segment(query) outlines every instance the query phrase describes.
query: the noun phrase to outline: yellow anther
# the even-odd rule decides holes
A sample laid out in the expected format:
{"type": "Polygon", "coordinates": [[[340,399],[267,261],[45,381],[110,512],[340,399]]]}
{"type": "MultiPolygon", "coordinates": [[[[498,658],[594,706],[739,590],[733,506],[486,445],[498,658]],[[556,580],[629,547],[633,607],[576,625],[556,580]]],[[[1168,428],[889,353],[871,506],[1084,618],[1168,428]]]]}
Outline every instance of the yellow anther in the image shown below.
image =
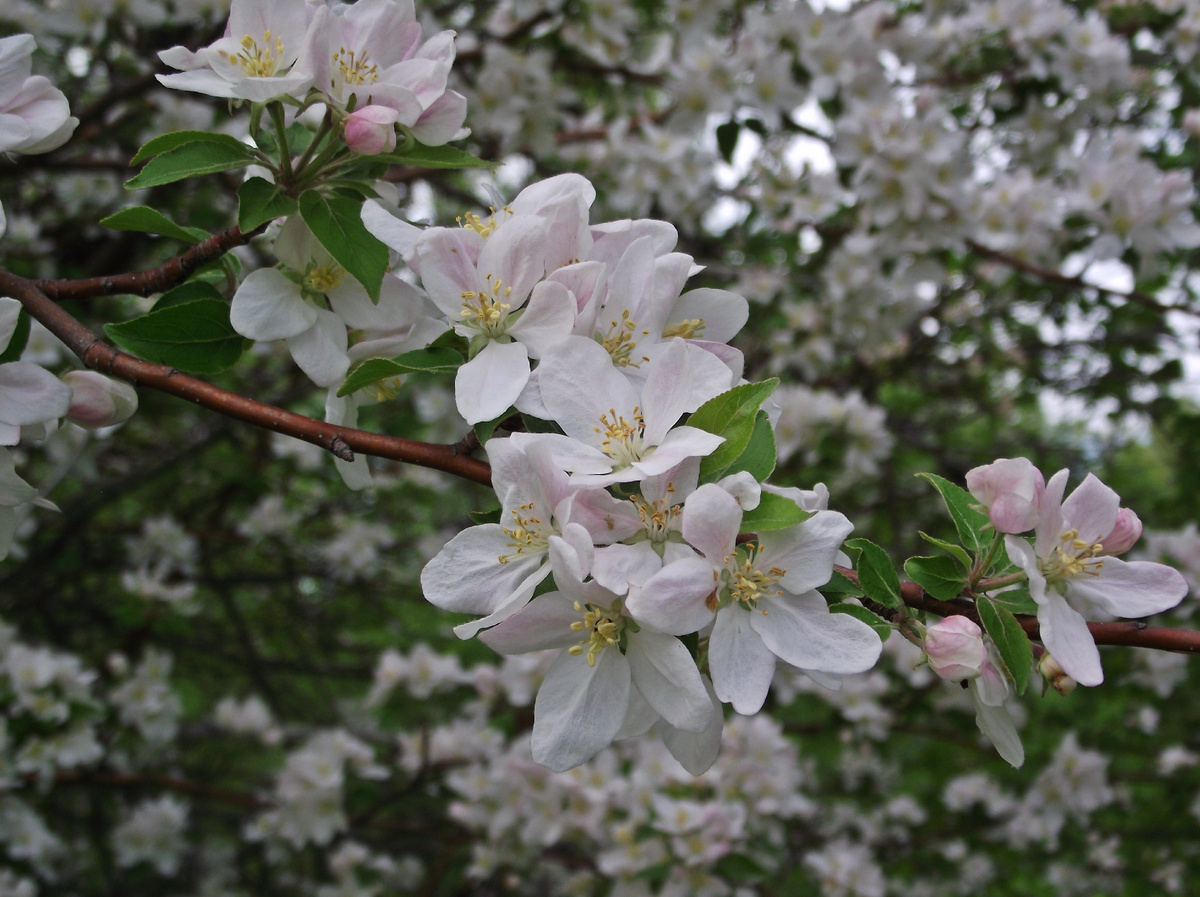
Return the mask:
{"type": "Polygon", "coordinates": [[[220,55],[227,61],[236,66],[248,77],[271,77],[278,74],[282,64],[284,44],[281,38],[275,37],[272,43],[272,31],[264,31],[262,44],[249,34],[243,36],[240,42],[241,51],[234,55],[221,51],[220,55]]]}
{"type": "Polygon", "coordinates": [[[680,337],[686,339],[703,338],[706,322],[702,317],[693,319],[687,319],[667,326],[661,335],[665,338],[680,337]]]}
{"type": "Polygon", "coordinates": [[[338,51],[332,55],[332,59],[345,83],[351,85],[360,85],[366,83],[375,83],[378,79],[378,73],[377,66],[370,62],[368,54],[364,52],[359,57],[354,50],[347,51],[345,47],[340,47],[338,51]]]}

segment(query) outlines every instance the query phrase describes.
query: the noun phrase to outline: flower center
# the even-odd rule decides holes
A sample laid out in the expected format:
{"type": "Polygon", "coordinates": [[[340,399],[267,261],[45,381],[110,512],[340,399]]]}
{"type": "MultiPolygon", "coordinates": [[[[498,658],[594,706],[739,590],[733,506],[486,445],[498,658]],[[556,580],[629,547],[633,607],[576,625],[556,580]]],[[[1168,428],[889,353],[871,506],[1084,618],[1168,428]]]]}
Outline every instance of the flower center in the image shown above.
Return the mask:
{"type": "Polygon", "coordinates": [[[336,263],[332,261],[325,265],[310,264],[306,269],[303,276],[304,285],[318,292],[325,293],[337,287],[345,273],[345,269],[336,263]]]}
{"type": "Polygon", "coordinates": [[[378,79],[378,73],[377,66],[370,61],[368,53],[364,52],[359,56],[353,50],[347,51],[345,47],[340,47],[338,51],[331,56],[345,84],[350,85],[360,85],[366,83],[375,83],[378,79]]]}
{"type": "Polygon", "coordinates": [[[623,416],[619,416],[613,408],[600,416],[599,422],[601,426],[592,428],[603,437],[600,448],[606,455],[612,459],[616,468],[626,467],[642,458],[645,423],[639,409],[636,405],[633,410],[633,418],[632,423],[623,416]]]}
{"type": "Polygon", "coordinates": [[[513,558],[526,554],[539,554],[548,551],[548,537],[542,519],[531,514],[524,516],[535,508],[532,501],[510,511],[515,522],[512,528],[502,528],[503,533],[509,537],[508,547],[515,549],[512,553],[499,556],[497,561],[503,565],[513,558]]]}
{"type": "Polygon", "coordinates": [[[511,304],[502,300],[510,296],[513,288],[504,286],[499,278],[493,279],[492,273],[485,277],[488,292],[474,291],[462,291],[463,307],[460,314],[464,324],[492,338],[502,335],[506,328],[506,321],[511,304]]]}
{"type": "Polygon", "coordinates": [[[694,319],[687,319],[668,326],[663,331],[663,338],[668,339],[674,337],[680,337],[684,339],[690,339],[703,338],[706,322],[702,317],[694,319]]]}
{"type": "Polygon", "coordinates": [[[625,627],[625,618],[620,615],[620,601],[610,610],[590,604],[584,605],[577,601],[573,605],[575,610],[583,615],[582,620],[571,623],[571,630],[585,635],[581,641],[568,649],[568,653],[573,656],[583,655],[586,647],[586,655],[589,666],[594,666],[598,655],[607,647],[619,648],[619,641],[625,627]]]}
{"type": "Polygon", "coordinates": [[[774,587],[786,573],[786,569],[773,566],[764,571],[757,566],[757,559],[760,549],[756,543],[748,543],[737,548],[732,556],[726,556],[726,566],[720,576],[721,584],[710,599],[710,609],[729,603],[737,602],[749,610],[757,609],[758,600],[773,595],[783,595],[782,590],[774,587]]]}
{"type": "Polygon", "coordinates": [[[284,44],[281,38],[277,37],[272,38],[272,32],[268,30],[264,32],[262,46],[255,38],[248,34],[243,37],[240,42],[242,50],[235,55],[220,51],[223,58],[240,69],[247,77],[274,77],[282,67],[284,44]]]}
{"type": "Polygon", "coordinates": [[[1039,561],[1038,568],[1048,582],[1059,582],[1072,577],[1084,575],[1100,575],[1103,565],[1103,543],[1088,543],[1078,538],[1078,530],[1072,529],[1064,532],[1060,537],[1060,543],[1048,557],[1039,561]]]}
{"type": "Polygon", "coordinates": [[[637,337],[648,335],[647,329],[637,333],[637,324],[630,317],[630,313],[628,309],[622,312],[620,321],[611,321],[607,335],[598,330],[595,335],[596,341],[602,345],[612,358],[615,365],[623,367],[627,366],[640,367],[640,362],[648,362],[649,358],[643,355],[637,362],[633,358],[633,354],[637,347],[637,337]]]}
{"type": "MultiPolygon", "coordinates": [[[[681,522],[680,518],[682,506],[678,504],[668,504],[668,499],[659,499],[649,503],[641,495],[635,495],[630,499],[634,504],[643,528],[650,542],[658,546],[669,541],[673,535],[681,538],[681,522]]],[[[670,496],[675,491],[673,483],[667,485],[667,492],[670,496]]]]}

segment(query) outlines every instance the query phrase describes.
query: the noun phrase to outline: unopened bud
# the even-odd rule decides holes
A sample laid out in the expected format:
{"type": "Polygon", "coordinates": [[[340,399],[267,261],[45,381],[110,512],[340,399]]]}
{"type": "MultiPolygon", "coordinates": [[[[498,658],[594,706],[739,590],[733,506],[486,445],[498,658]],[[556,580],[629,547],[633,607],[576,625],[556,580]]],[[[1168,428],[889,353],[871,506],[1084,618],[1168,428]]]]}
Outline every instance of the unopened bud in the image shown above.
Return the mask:
{"type": "Polygon", "coordinates": [[[961,615],[955,615],[946,618],[928,627],[924,645],[930,668],[941,677],[953,681],[978,678],[987,659],[987,652],[980,627],[968,618],[961,615]]]}
{"type": "Polygon", "coordinates": [[[1075,688],[1077,684],[1075,680],[1067,674],[1049,652],[1042,655],[1037,665],[1037,670],[1047,683],[1063,696],[1069,695],[1075,688]]]}
{"type": "Polygon", "coordinates": [[[397,144],[396,125],[399,119],[399,114],[397,110],[381,105],[369,105],[351,113],[345,120],[344,133],[346,144],[353,152],[364,155],[376,155],[394,150],[397,144]]]}
{"type": "Polygon", "coordinates": [[[131,385],[90,370],[76,370],[65,373],[61,378],[71,389],[71,398],[66,417],[81,427],[92,429],[119,424],[129,419],[137,410],[138,402],[137,393],[131,385]]]}
{"type": "Polygon", "coordinates": [[[1111,533],[1101,540],[1104,555],[1120,555],[1129,550],[1140,538],[1143,528],[1139,518],[1131,509],[1122,507],[1118,512],[1116,523],[1111,533]]]}
{"type": "Polygon", "coordinates": [[[991,464],[973,469],[966,474],[966,483],[971,494],[987,508],[989,518],[997,532],[1015,534],[1028,531],[1037,525],[1041,499],[1045,489],[1044,479],[1040,471],[1026,458],[999,459],[991,464]]]}

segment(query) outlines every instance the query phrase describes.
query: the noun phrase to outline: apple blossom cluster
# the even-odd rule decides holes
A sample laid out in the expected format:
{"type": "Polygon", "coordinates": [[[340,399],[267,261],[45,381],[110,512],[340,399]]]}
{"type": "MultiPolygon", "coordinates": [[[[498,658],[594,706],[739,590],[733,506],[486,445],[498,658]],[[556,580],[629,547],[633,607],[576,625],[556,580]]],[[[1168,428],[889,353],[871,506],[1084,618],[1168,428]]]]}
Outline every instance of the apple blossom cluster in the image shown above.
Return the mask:
{"type": "Polygon", "coordinates": [[[157,76],[166,87],[257,104],[282,100],[301,107],[319,103],[335,114],[352,151],[372,156],[395,149],[397,128],[429,146],[443,144],[461,134],[466,111],[466,98],[446,86],[455,54],[454,33],[446,30],[426,39],[411,1],[371,0],[336,7],[302,0],[233,0],[224,37],[195,53],[181,46],[160,53],[160,59],[179,73],[157,76]]]}
{"type": "Polygon", "coordinates": [[[1062,670],[1078,683],[1089,686],[1100,685],[1104,678],[1099,653],[1086,624],[1088,616],[1141,618],[1175,607],[1188,592],[1188,584],[1178,570],[1156,562],[1120,560],[1142,535],[1142,524],[1135,513],[1120,506],[1120,497],[1091,474],[1064,500],[1068,470],[1058,471],[1047,483],[1040,471],[1027,458],[1002,459],[967,473],[969,491],[983,505],[996,532],[1004,535],[1004,546],[1011,561],[1026,575],[1031,598],[1036,603],[1041,640],[1062,670]],[[1017,536],[1033,530],[1034,543],[1017,536]]]}

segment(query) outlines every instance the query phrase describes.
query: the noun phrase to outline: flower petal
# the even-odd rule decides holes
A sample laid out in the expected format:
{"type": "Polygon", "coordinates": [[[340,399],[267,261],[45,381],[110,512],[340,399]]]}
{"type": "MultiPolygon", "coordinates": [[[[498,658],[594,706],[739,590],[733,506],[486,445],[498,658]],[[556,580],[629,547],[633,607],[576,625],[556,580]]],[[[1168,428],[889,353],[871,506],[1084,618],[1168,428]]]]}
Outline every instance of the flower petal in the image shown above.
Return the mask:
{"type": "Polygon", "coordinates": [[[584,762],[609,745],[621,727],[628,709],[631,681],[630,666],[617,650],[602,650],[596,658],[594,667],[589,665],[585,656],[573,656],[564,650],[548,670],[535,701],[535,715],[531,743],[533,760],[553,771],[563,772],[584,762]]]}
{"type": "Polygon", "coordinates": [[[1050,592],[1039,606],[1038,617],[1042,642],[1064,671],[1082,685],[1095,686],[1103,682],[1103,673],[1098,649],[1083,617],[1061,596],[1050,592]]]}
{"type": "Polygon", "coordinates": [[[763,705],[775,671],[776,657],[766,646],[751,625],[752,614],[738,606],[731,605],[718,612],[709,641],[709,666],[715,692],[720,700],[731,703],[736,712],[747,716],[757,713],[763,705]]]}
{"type": "Polygon", "coordinates": [[[695,662],[688,650],[677,638],[644,629],[629,636],[627,655],[634,683],[645,698],[664,719],[674,727],[698,733],[707,727],[711,718],[711,702],[705,689],[695,662]]]}

